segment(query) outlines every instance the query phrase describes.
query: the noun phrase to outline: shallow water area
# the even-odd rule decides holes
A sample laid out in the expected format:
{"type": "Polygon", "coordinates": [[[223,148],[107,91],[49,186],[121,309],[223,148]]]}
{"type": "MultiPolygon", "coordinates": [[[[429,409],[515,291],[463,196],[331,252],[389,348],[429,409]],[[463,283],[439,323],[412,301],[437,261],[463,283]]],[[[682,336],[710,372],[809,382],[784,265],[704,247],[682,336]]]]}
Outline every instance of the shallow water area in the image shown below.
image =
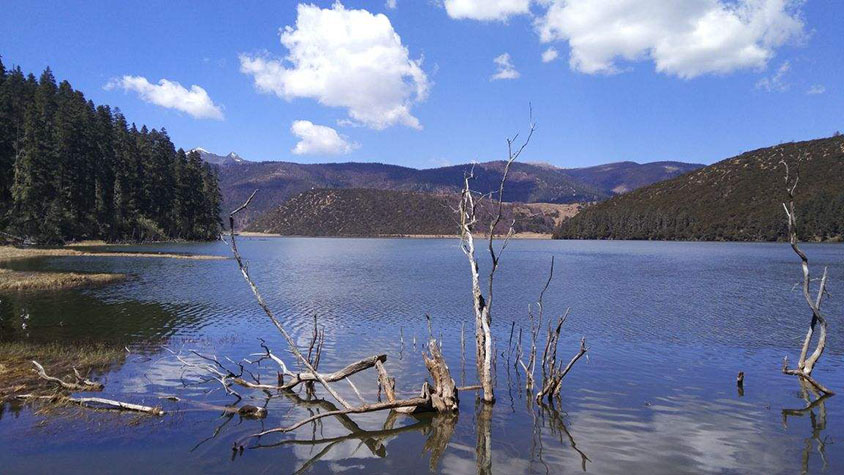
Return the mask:
{"type": "MultiPolygon", "coordinates": [[[[492,408],[475,402],[473,393],[463,392],[457,417],[388,417],[386,412],[352,416],[362,431],[352,434],[334,419],[248,444],[243,453],[232,453],[232,444],[247,435],[308,417],[310,411],[327,410],[291,397],[238,388],[246,403],[268,407],[269,417],[258,421],[224,413],[218,408],[236,400],[186,369],[166,348],[186,356],[192,350],[238,361],[260,351],[260,337],[291,365],[294,361],[281,337],[256,304],[234,261],[87,256],[53,257],[14,263],[18,269],[126,273],[129,280],[105,287],[61,292],[0,294],[0,334],[5,338],[41,342],[107,341],[128,347],[127,360],[104,375],[104,397],[162,406],[169,412],[162,418],[68,408],[43,414],[8,404],[0,415],[0,446],[14,448],[0,452],[3,473],[113,471],[171,473],[255,471],[367,472],[528,473],[591,472],[595,473],[836,472],[844,469],[842,414],[844,395],[829,397],[808,409],[797,379],[780,373],[783,355],[795,361],[811,315],[795,285],[801,277],[798,259],[786,244],[556,241],[512,241],[503,255],[497,278],[492,320],[497,350],[497,402],[492,408]],[[565,362],[577,351],[580,337],[586,335],[589,351],[566,378],[558,407],[538,407],[524,391],[524,375],[515,369],[514,353],[506,351],[513,323],[528,344],[528,310],[546,281],[551,255],[556,257],[555,277],[544,298],[546,322],[570,308],[558,351],[565,362]],[[743,393],[735,385],[738,371],[746,373],[743,393]],[[176,395],[180,402],[161,398],[176,395]]],[[[362,357],[385,352],[400,395],[416,395],[427,374],[420,354],[427,335],[427,312],[457,384],[476,384],[469,270],[455,239],[360,239],[240,238],[239,247],[268,303],[303,348],[309,341],[315,314],[326,336],[320,369],[330,372],[362,357]],[[466,353],[461,353],[460,332],[466,324],[466,353]]],[[[829,342],[814,376],[832,388],[844,391],[844,245],[805,244],[815,274],[830,266],[829,342]]],[[[220,243],[119,246],[115,250],[230,255],[227,245],[220,243]]],[[[351,378],[367,400],[376,400],[376,374],[370,369],[351,378]]],[[[358,397],[346,384],[336,386],[352,402],[358,397]]],[[[268,379],[275,369],[264,363],[261,374],[268,379]]],[[[488,267],[486,256],[481,256],[482,276],[488,267]]]]}

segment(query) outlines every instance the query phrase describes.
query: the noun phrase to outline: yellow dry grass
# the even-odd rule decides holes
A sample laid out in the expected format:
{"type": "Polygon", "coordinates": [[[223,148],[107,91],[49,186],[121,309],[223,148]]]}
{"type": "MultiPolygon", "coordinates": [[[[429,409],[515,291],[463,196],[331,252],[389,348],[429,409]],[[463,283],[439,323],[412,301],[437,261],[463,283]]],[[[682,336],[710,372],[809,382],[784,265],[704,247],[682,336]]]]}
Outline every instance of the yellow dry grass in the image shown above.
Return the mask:
{"type": "Polygon", "coordinates": [[[222,256],[178,254],[172,253],[160,253],[138,252],[92,251],[73,249],[68,247],[56,248],[20,248],[12,246],[0,246],[0,262],[7,261],[41,257],[78,256],[113,257],[163,258],[197,260],[217,260],[226,259],[222,256]]]}
{"type": "Polygon", "coordinates": [[[106,284],[120,281],[126,278],[125,274],[88,273],[60,272],[40,272],[16,271],[5,269],[0,269],[0,291],[56,290],[106,284]]]}

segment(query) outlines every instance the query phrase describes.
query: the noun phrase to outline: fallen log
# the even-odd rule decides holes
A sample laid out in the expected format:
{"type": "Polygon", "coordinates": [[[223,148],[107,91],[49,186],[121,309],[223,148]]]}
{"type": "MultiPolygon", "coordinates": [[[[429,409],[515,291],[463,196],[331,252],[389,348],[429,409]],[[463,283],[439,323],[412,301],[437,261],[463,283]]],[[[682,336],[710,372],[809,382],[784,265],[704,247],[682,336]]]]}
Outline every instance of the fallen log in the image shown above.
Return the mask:
{"type": "Polygon", "coordinates": [[[152,415],[161,416],[165,415],[165,411],[160,407],[153,407],[102,398],[94,397],[77,398],[59,395],[57,396],[43,396],[28,394],[15,396],[19,399],[24,399],[47,400],[60,403],[71,403],[94,409],[104,409],[121,410],[146,413],[152,415]]]}

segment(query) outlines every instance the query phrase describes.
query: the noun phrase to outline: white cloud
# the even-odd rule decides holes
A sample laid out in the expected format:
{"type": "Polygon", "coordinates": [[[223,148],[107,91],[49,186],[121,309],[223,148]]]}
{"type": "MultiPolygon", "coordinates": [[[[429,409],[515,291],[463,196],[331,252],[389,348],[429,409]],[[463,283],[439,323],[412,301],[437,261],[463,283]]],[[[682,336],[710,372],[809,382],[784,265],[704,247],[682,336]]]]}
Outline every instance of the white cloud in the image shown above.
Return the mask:
{"type": "Polygon", "coordinates": [[[391,9],[396,9],[397,7],[397,0],[386,0],[385,4],[386,8],[391,9]]]}
{"type": "Polygon", "coordinates": [[[107,91],[119,88],[125,91],[135,91],[143,101],[167,108],[174,109],[184,112],[198,119],[213,119],[220,120],[224,118],[222,108],[214,103],[204,89],[197,85],[192,85],[189,90],[177,82],[161,78],[157,85],[151,83],[144,77],[126,75],[120,78],[111,79],[104,87],[107,91]]]}
{"type": "Polygon", "coordinates": [[[504,53],[493,59],[497,69],[496,73],[491,76],[490,80],[508,80],[520,78],[520,73],[517,71],[512,63],[509,53],[504,53]]]}
{"type": "Polygon", "coordinates": [[[658,72],[689,79],[704,74],[723,74],[746,68],[763,69],[772,57],[776,48],[803,35],[803,23],[798,10],[803,0],[549,0],[550,4],[546,13],[535,23],[542,42],[567,41],[571,49],[569,64],[574,69],[587,74],[619,72],[616,60],[636,61],[653,60],[658,72]]]}
{"type": "Polygon", "coordinates": [[[825,86],[819,84],[813,85],[806,91],[806,94],[811,95],[818,95],[823,94],[827,91],[826,90],[825,86]]]}
{"type": "Polygon", "coordinates": [[[444,4],[447,14],[454,19],[467,19],[483,21],[506,21],[510,16],[530,13],[530,6],[531,0],[444,0],[444,4]]]}
{"type": "Polygon", "coordinates": [[[549,47],[549,48],[545,50],[542,54],[542,61],[545,63],[551,62],[555,60],[558,56],[559,54],[557,50],[553,47],[549,47]]]}
{"type": "Polygon", "coordinates": [[[790,69],[790,61],[784,61],[773,75],[769,77],[762,77],[756,84],[756,88],[764,90],[768,92],[785,92],[789,87],[789,85],[784,78],[790,69]]]}
{"type": "Polygon", "coordinates": [[[240,54],[241,72],[251,75],[258,90],[289,100],[296,98],[311,98],[326,106],[346,108],[350,119],[375,129],[382,129],[398,124],[421,129],[418,119],[411,114],[411,106],[426,99],[430,87],[427,77],[421,66],[421,59],[415,60],[409,58],[409,52],[385,15],[371,13],[365,10],[347,10],[338,2],[329,9],[322,9],[315,5],[299,4],[296,27],[287,26],[281,33],[281,42],[288,50],[288,55],[282,60],[263,55],[240,54]]]}
{"type": "Polygon", "coordinates": [[[291,151],[297,155],[334,155],[347,154],[358,148],[358,144],[349,142],[345,136],[341,136],[336,130],[328,126],[316,125],[309,121],[305,120],[297,120],[292,123],[290,131],[300,139],[300,140],[291,151]]]}

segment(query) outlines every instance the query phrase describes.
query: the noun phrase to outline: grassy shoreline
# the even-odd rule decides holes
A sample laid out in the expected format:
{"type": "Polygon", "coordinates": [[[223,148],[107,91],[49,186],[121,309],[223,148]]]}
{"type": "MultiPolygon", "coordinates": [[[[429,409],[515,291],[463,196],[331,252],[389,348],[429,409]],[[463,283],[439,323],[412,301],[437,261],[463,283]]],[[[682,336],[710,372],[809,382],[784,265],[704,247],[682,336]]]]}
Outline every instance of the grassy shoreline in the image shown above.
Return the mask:
{"type": "MultiPolygon", "coordinates": [[[[123,274],[68,272],[40,272],[11,270],[0,267],[0,291],[40,291],[59,290],[110,284],[125,280],[128,276],[123,274]]],[[[112,257],[157,258],[200,260],[221,260],[227,258],[222,256],[177,254],[173,253],[128,252],[110,251],[94,251],[80,247],[93,248],[107,244],[99,242],[84,242],[69,246],[58,248],[23,248],[11,246],[0,246],[0,266],[5,263],[35,258],[71,256],[76,257],[112,257]]]]}
{"type": "Polygon", "coordinates": [[[92,343],[73,345],[55,344],[57,343],[39,344],[19,342],[0,342],[0,405],[20,394],[48,395],[56,393],[56,386],[40,378],[34,369],[33,360],[37,361],[44,366],[47,374],[74,382],[74,368],[83,375],[103,373],[116,364],[121,364],[125,358],[126,352],[118,347],[92,343]]]}

